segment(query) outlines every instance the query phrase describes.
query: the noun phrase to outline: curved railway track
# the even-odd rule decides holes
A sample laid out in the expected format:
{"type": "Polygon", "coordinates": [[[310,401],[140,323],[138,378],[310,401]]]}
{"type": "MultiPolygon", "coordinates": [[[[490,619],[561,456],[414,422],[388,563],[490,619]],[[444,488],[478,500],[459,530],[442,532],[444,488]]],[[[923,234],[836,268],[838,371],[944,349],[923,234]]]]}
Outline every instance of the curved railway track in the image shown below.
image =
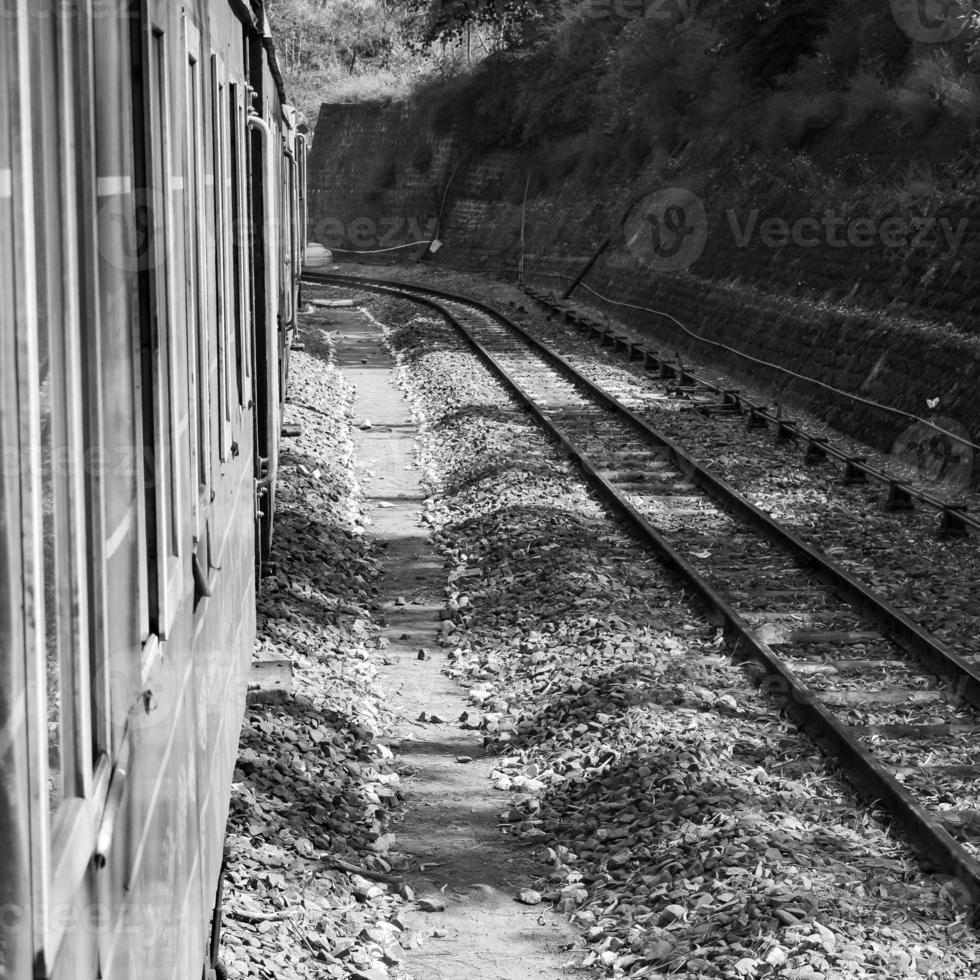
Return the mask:
{"type": "Polygon", "coordinates": [[[860,790],[878,801],[939,870],[957,879],[980,906],[980,847],[974,846],[974,815],[931,809],[921,801],[941,784],[980,775],[971,744],[980,730],[980,675],[978,669],[840,565],[775,520],[522,327],[481,302],[424,287],[357,276],[306,275],[314,283],[367,290],[408,299],[434,311],[455,327],[485,364],[562,447],[600,497],[681,576],[706,607],[710,621],[723,629],[734,657],[757,662],[763,687],[783,701],[788,715],[839,761],[860,790]],[[942,765],[907,764],[925,754],[942,760],[942,765]]]}
{"type": "MultiPolygon", "coordinates": [[[[813,464],[832,459],[842,465],[844,481],[850,484],[874,483],[888,488],[885,510],[909,511],[919,504],[939,512],[938,536],[942,538],[963,536],[980,530],[980,517],[969,513],[965,506],[953,503],[869,463],[866,457],[857,455],[794,422],[783,418],[779,410],[773,410],[746,397],[740,390],[719,386],[685,367],[681,361],[672,361],[638,341],[618,332],[612,326],[578,314],[556,303],[543,293],[525,286],[527,295],[547,313],[591,336],[601,345],[641,363],[646,370],[656,370],[661,378],[673,382],[673,393],[688,400],[689,406],[707,417],[743,416],[749,429],[773,426],[777,440],[803,444],[805,462],[813,464]]],[[[952,460],[957,458],[956,449],[969,449],[969,444],[958,442],[958,437],[942,428],[905,412],[892,410],[895,417],[922,424],[923,428],[947,439],[952,460]]]]}

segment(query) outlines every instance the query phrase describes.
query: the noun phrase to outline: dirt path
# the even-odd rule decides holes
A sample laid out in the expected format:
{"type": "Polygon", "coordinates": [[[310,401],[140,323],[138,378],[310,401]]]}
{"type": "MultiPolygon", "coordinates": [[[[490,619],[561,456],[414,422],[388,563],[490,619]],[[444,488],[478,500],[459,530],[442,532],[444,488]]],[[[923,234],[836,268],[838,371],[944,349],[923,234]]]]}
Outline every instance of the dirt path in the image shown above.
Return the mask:
{"type": "Polygon", "coordinates": [[[407,879],[423,906],[428,898],[441,911],[413,911],[403,916],[413,939],[405,964],[406,973],[418,980],[522,980],[571,976],[575,932],[546,906],[520,905],[514,897],[547,870],[530,852],[501,834],[496,825],[507,800],[489,787],[495,760],[484,758],[481,739],[461,730],[455,721],[466,707],[460,688],[440,672],[445,653],[435,642],[446,577],[440,558],[433,552],[422,518],[424,495],[414,463],[414,430],[409,406],[395,386],[393,359],[383,346],[380,330],[365,318],[354,323],[345,317],[337,337],[337,360],[346,377],[356,386],[355,431],[358,479],[364,491],[368,536],[387,552],[381,598],[388,661],[381,680],[391,697],[390,707],[402,717],[388,738],[410,798],[397,832],[395,849],[412,857],[407,879]],[[417,721],[421,714],[440,721],[417,721]]]}

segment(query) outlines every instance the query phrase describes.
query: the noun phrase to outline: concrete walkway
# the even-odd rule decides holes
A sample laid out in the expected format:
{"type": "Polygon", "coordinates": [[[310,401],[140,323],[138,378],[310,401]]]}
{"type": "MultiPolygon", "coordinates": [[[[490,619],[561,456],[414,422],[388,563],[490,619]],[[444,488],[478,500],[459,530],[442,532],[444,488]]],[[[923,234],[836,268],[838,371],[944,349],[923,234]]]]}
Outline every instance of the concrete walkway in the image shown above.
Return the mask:
{"type": "Polygon", "coordinates": [[[397,832],[396,850],[412,856],[407,879],[419,899],[430,898],[442,911],[413,911],[404,918],[412,939],[403,967],[414,980],[524,980],[572,976],[570,948],[577,938],[564,919],[543,906],[529,907],[515,902],[515,895],[546,870],[528,851],[500,833],[496,825],[508,798],[489,787],[494,760],[483,758],[482,740],[455,723],[466,706],[461,689],[441,673],[446,653],[434,643],[447,576],[421,522],[423,494],[415,464],[415,433],[408,404],[394,385],[394,360],[384,347],[379,329],[360,313],[337,315],[337,360],[346,377],[356,386],[355,433],[358,478],[364,490],[368,537],[388,554],[380,598],[389,662],[381,678],[401,719],[388,737],[410,798],[397,832]],[[422,713],[441,721],[417,721],[422,713]],[[357,429],[368,419],[372,428],[357,429]]]}

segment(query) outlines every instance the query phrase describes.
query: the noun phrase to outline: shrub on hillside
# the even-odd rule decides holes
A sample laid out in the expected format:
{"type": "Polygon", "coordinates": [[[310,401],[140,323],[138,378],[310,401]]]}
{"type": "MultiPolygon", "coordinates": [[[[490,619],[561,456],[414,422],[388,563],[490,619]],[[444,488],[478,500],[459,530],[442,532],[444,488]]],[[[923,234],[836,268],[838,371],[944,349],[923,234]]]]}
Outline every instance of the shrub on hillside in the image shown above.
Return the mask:
{"type": "Polygon", "coordinates": [[[837,8],[837,0],[740,0],[722,4],[718,22],[725,38],[725,51],[737,55],[743,78],[752,86],[773,86],[778,78],[791,72],[803,56],[812,55],[828,21],[837,8]]]}
{"type": "Polygon", "coordinates": [[[855,132],[878,119],[886,117],[892,108],[892,95],[876,69],[864,68],[855,73],[849,83],[848,89],[844,97],[844,128],[850,132],[855,132]]]}
{"type": "Polygon", "coordinates": [[[520,126],[520,143],[534,145],[551,138],[570,135],[588,129],[596,113],[596,78],[603,74],[603,58],[609,51],[607,40],[589,24],[583,21],[575,25],[569,25],[561,37],[561,44],[550,46],[526,57],[514,104],[515,126],[520,126]]]}
{"type": "Polygon", "coordinates": [[[940,107],[930,93],[917,88],[901,85],[892,93],[892,100],[895,120],[900,129],[906,130],[917,136],[923,135],[937,120],[940,114],[940,107]]]}
{"type": "Polygon", "coordinates": [[[506,55],[496,55],[487,59],[470,72],[448,80],[432,83],[417,92],[416,99],[422,109],[429,107],[432,126],[437,135],[444,136],[453,131],[464,145],[478,151],[518,145],[520,130],[515,121],[515,95],[522,69],[518,60],[506,55]]]}
{"type": "Polygon", "coordinates": [[[841,117],[843,101],[835,92],[820,92],[812,94],[791,90],[774,94],[767,103],[761,143],[770,152],[777,153],[786,149],[797,150],[803,147],[808,138],[830,126],[841,117]]]}
{"type": "Polygon", "coordinates": [[[908,77],[906,85],[909,89],[930,96],[946,114],[965,121],[971,125],[976,125],[980,112],[980,97],[978,93],[978,78],[972,72],[961,70],[952,52],[941,49],[935,52],[930,52],[918,59],[908,77]]]}

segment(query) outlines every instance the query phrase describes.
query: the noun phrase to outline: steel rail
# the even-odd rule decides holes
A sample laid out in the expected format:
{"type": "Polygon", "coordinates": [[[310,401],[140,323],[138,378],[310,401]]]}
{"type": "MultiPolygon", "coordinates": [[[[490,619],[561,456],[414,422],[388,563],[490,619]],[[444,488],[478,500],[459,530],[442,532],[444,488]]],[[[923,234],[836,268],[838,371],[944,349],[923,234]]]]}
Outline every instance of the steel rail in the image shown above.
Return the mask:
{"type": "Polygon", "coordinates": [[[616,333],[611,327],[605,327],[558,304],[525,284],[524,290],[530,298],[550,311],[549,315],[561,315],[564,322],[589,330],[608,341],[615,348],[623,346],[632,360],[635,355],[642,357],[645,365],[652,361],[662,370],[670,370],[681,382],[688,381],[695,386],[722,397],[740,412],[775,424],[790,438],[803,440],[809,444],[819,444],[823,454],[833,457],[855,472],[889,487],[893,495],[898,491],[900,498],[905,501],[916,500],[938,511],[942,516],[942,528],[952,526],[969,527],[980,532],[980,519],[969,514],[965,507],[949,503],[924,490],[919,490],[907,481],[895,478],[882,470],[870,465],[864,460],[809,433],[798,423],[783,420],[780,416],[753,402],[734,389],[725,389],[634,341],[616,333]]]}
{"type": "Polygon", "coordinates": [[[820,573],[828,584],[850,591],[869,604],[857,603],[860,611],[901,627],[898,632],[917,647],[924,644],[963,669],[962,693],[978,697],[980,680],[973,669],[915,623],[880,599],[843,569],[779,525],[726,483],[707,471],[612,396],[582,376],[561,357],[491,307],[474,300],[427,287],[362,277],[326,274],[305,276],[313,282],[364,289],[411,300],[436,312],[459,332],[489,369],[561,447],[597,493],[656,551],[665,564],[683,577],[724,630],[736,658],[752,657],[768,671],[764,686],[768,693],[783,698],[788,716],[827,752],[837,756],[860,789],[879,801],[905,833],[943,871],[961,881],[975,904],[980,904],[980,862],[967,851],[889,770],[873,756],[852,730],[825,705],[757,634],[716,588],[630,503],[508,372],[505,367],[441,301],[466,305],[506,326],[606,407],[612,409],[673,458],[676,466],[722,506],[745,517],[774,544],[784,544],[802,564],[820,573]]]}
{"type": "Polygon", "coordinates": [[[852,573],[771,517],[730,484],[713,473],[609,393],[583,376],[567,360],[493,308],[478,301],[432,288],[366,277],[338,276],[325,276],[341,284],[355,282],[361,286],[373,284],[422,296],[426,295],[472,307],[510,329],[552,363],[568,378],[628,422],[643,436],[665,450],[679,469],[721,507],[746,521],[771,542],[789,553],[803,566],[813,570],[828,584],[842,592],[852,604],[900,646],[925,664],[932,671],[953,681],[958,695],[980,710],[980,669],[959,656],[944,643],[905,614],[883,599],[852,573]]]}

